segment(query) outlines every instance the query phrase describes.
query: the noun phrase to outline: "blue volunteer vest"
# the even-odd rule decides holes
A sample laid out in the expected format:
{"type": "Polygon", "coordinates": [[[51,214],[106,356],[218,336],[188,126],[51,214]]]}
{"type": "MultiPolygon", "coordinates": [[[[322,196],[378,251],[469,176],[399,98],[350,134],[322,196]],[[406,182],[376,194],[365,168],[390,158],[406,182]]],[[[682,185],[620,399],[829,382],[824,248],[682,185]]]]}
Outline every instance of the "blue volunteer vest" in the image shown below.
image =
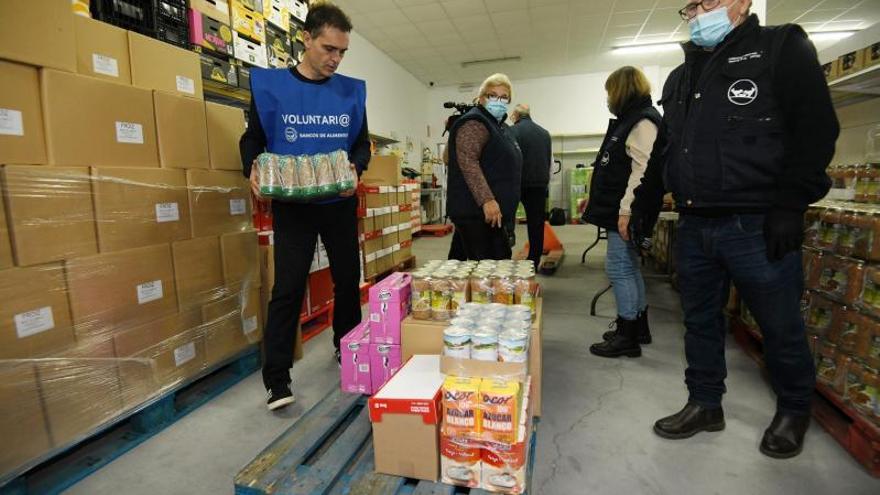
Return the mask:
{"type": "Polygon", "coordinates": [[[252,68],[251,73],[251,84],[252,94],[267,141],[267,151],[276,154],[294,155],[326,153],[342,149],[349,153],[362,129],[366,105],[366,89],[364,81],[336,74],[323,84],[310,84],[299,80],[287,69],[262,69],[252,68]]]}

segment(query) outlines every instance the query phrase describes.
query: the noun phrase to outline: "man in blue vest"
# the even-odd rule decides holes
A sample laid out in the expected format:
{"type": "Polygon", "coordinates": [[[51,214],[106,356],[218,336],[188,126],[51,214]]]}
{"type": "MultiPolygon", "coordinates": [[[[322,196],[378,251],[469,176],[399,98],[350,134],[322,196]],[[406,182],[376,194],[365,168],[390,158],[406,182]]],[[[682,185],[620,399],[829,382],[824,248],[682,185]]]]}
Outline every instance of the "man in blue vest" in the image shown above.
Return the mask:
{"type": "MultiPolygon", "coordinates": [[[[251,73],[252,96],[248,129],[239,142],[245,176],[250,178],[254,193],[259,198],[259,183],[253,162],[262,151],[287,155],[327,153],[340,149],[347,151],[358,176],[365,170],[370,158],[370,147],[367,128],[365,82],[335,73],[349,47],[350,20],[341,9],[331,3],[321,3],[310,8],[304,27],[305,58],[298,66],[288,69],[253,69],[251,73]]],[[[310,268],[319,235],[327,251],[334,288],[333,338],[338,363],[340,338],[360,322],[362,317],[359,298],[360,267],[356,209],[358,200],[350,193],[337,198],[316,203],[272,202],[275,249],[275,280],[264,332],[263,381],[268,393],[267,406],[272,411],[293,403],[289,372],[293,362],[293,344],[310,268]]]]}

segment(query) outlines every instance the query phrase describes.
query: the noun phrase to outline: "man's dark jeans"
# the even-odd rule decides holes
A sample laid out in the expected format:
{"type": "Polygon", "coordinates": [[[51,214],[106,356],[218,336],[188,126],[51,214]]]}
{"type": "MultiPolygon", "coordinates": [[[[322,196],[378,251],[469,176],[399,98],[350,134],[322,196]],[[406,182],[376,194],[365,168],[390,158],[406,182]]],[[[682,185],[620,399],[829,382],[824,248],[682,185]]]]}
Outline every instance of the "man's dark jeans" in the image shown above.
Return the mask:
{"type": "Polygon", "coordinates": [[[679,286],[685,318],[685,348],[688,367],[685,374],[691,402],[708,407],[720,407],[722,396],[726,391],[724,381],[727,375],[724,348],[726,330],[722,310],[726,303],[731,281],[735,285],[742,299],[757,321],[763,335],[764,355],[772,386],[777,396],[777,411],[800,415],[809,414],[815,383],[814,363],[809,350],[799,303],[804,288],[801,252],[791,252],[778,262],[768,262],[763,234],[764,215],[736,215],[719,218],[706,218],[685,213],[679,221],[676,244],[679,286]]]}

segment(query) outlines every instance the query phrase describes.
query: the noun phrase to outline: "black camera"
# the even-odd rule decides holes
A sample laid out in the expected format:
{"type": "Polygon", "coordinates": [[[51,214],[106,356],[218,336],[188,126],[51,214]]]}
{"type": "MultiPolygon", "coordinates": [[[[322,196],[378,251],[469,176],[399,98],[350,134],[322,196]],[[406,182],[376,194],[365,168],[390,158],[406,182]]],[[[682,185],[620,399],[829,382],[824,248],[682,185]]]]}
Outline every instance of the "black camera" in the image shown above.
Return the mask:
{"type": "Polygon", "coordinates": [[[476,106],[476,104],[449,102],[444,102],[443,107],[447,109],[455,109],[457,113],[452,115],[447,118],[445,128],[443,135],[447,133],[458,119],[463,115],[476,106]]]}

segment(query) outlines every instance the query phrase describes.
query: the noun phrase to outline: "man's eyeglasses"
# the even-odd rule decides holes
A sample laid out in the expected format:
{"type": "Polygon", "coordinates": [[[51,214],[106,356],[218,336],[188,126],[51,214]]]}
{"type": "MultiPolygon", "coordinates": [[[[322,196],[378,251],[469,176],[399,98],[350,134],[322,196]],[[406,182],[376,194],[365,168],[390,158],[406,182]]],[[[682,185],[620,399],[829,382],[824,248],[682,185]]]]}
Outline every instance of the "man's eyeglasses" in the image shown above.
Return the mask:
{"type": "Polygon", "coordinates": [[[722,0],[701,0],[703,1],[688,4],[688,5],[678,11],[680,17],[684,20],[690,20],[697,16],[698,11],[698,7],[702,6],[703,10],[707,12],[713,10],[719,6],[722,0]]]}
{"type": "Polygon", "coordinates": [[[491,95],[487,95],[487,100],[490,101],[495,102],[510,103],[510,98],[507,96],[501,96],[493,95],[489,94],[491,95]]]}

